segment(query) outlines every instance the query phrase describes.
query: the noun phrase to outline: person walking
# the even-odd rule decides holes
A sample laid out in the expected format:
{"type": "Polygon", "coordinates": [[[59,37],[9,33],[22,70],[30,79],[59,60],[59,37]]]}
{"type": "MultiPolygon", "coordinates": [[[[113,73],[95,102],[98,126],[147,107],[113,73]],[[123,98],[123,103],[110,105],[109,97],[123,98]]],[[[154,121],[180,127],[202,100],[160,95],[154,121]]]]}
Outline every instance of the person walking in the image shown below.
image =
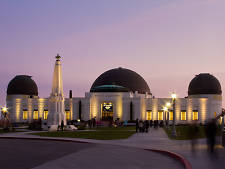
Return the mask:
{"type": "Polygon", "coordinates": [[[197,123],[197,121],[195,121],[189,126],[189,129],[188,133],[190,138],[191,144],[192,152],[195,153],[197,141],[198,135],[199,137],[199,127],[197,123]]]}
{"type": "Polygon", "coordinates": [[[215,136],[216,138],[217,128],[216,121],[217,120],[213,119],[211,121],[207,123],[205,132],[206,132],[208,147],[208,151],[212,153],[214,152],[214,148],[216,139],[215,136]]]}

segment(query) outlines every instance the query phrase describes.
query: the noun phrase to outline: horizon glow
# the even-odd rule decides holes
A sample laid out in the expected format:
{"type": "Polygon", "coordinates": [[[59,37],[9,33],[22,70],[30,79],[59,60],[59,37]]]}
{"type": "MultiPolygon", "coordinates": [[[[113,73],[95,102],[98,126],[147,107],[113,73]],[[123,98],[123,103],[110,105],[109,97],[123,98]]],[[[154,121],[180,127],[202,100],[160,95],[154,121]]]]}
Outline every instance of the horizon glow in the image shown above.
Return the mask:
{"type": "Polygon", "coordinates": [[[0,88],[0,105],[5,105],[6,90],[9,81],[17,75],[22,74],[31,75],[37,84],[40,97],[49,97],[51,91],[54,65],[54,58],[58,52],[62,57],[63,84],[65,97],[68,97],[71,88],[74,97],[82,96],[89,91],[92,84],[97,77],[104,72],[113,68],[122,67],[130,69],[138,73],[145,79],[149,86],[151,91],[155,97],[169,97],[172,91],[176,92],[178,97],[183,97],[187,96],[188,85],[195,75],[202,73],[209,73],[214,75],[220,82],[222,87],[222,91],[225,91],[225,71],[224,67],[225,59],[225,31],[224,12],[225,1],[219,0],[176,0],[172,1],[166,0],[144,0],[140,1],[136,0],[111,0],[107,1],[102,0],[88,1],[79,0],[73,1],[47,0],[34,1],[24,0],[19,1],[13,0],[9,1],[3,0],[0,3],[0,33],[1,39],[0,44],[1,58],[0,75],[1,79],[0,88]]]}

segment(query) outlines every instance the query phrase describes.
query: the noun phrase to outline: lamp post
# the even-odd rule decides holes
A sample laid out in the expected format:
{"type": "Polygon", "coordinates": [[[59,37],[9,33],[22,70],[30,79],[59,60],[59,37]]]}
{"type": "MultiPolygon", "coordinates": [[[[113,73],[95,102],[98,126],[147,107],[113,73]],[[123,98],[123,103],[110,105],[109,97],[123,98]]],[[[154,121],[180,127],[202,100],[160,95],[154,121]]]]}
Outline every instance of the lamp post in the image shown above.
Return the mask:
{"type": "Polygon", "coordinates": [[[4,119],[7,119],[8,108],[4,106],[4,107],[1,108],[1,112],[4,119]]]}
{"type": "Polygon", "coordinates": [[[173,120],[172,133],[171,132],[172,137],[176,137],[176,133],[175,124],[175,111],[176,97],[177,97],[175,93],[172,93],[171,95],[173,107],[173,120]]]}
{"type": "Polygon", "coordinates": [[[8,130],[9,125],[8,112],[8,108],[6,107],[1,107],[1,115],[3,119],[3,128],[4,130],[8,130]]]}
{"type": "Polygon", "coordinates": [[[163,116],[164,114],[164,120],[166,124],[166,114],[168,110],[168,109],[165,105],[163,108],[163,114],[164,112],[163,116]]]}
{"type": "MultiPolygon", "coordinates": [[[[169,113],[168,109],[167,110],[167,126],[169,126],[169,113]]],[[[171,104],[172,103],[168,102],[166,103],[166,107],[169,108],[170,108],[171,104]]]]}

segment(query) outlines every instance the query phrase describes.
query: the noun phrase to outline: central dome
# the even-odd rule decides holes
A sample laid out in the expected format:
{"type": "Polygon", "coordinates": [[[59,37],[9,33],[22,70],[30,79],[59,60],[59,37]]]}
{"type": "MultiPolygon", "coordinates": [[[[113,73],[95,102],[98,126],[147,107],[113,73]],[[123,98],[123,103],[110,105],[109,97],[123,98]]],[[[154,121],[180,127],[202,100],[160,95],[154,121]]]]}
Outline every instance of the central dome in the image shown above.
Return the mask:
{"type": "Polygon", "coordinates": [[[116,69],[112,69],[105,72],[98,77],[93,84],[90,90],[90,92],[133,92],[137,91],[138,93],[143,94],[147,93],[149,94],[151,93],[148,85],[146,82],[140,75],[133,71],[128,69],[122,68],[114,68],[116,69]]]}

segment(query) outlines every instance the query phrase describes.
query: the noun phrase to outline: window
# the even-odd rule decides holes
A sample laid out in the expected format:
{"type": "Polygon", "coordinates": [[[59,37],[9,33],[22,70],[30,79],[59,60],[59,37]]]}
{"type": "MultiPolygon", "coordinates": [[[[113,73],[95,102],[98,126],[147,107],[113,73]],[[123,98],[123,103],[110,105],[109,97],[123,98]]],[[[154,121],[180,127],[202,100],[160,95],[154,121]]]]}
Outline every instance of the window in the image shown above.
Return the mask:
{"type": "Polygon", "coordinates": [[[44,120],[47,120],[48,116],[48,110],[44,110],[44,120]]]}
{"type": "Polygon", "coordinates": [[[69,120],[70,120],[70,111],[68,110],[66,110],[66,119],[69,120]]]}
{"type": "Polygon", "coordinates": [[[33,115],[33,119],[36,119],[34,120],[38,119],[38,111],[36,110],[34,110],[33,115]]]}
{"type": "Polygon", "coordinates": [[[169,112],[169,120],[173,120],[173,112],[169,112]]]}
{"type": "Polygon", "coordinates": [[[198,111],[193,111],[193,120],[198,120],[198,111]]]}
{"type": "Polygon", "coordinates": [[[163,111],[159,111],[158,114],[158,120],[163,120],[163,111]]]}
{"type": "Polygon", "coordinates": [[[29,111],[25,110],[23,112],[23,120],[27,120],[28,118],[28,112],[29,111]]]}
{"type": "Polygon", "coordinates": [[[181,111],[181,120],[186,120],[186,111],[181,111]]]}
{"type": "Polygon", "coordinates": [[[151,111],[147,111],[147,120],[152,120],[152,112],[151,111]]]}

